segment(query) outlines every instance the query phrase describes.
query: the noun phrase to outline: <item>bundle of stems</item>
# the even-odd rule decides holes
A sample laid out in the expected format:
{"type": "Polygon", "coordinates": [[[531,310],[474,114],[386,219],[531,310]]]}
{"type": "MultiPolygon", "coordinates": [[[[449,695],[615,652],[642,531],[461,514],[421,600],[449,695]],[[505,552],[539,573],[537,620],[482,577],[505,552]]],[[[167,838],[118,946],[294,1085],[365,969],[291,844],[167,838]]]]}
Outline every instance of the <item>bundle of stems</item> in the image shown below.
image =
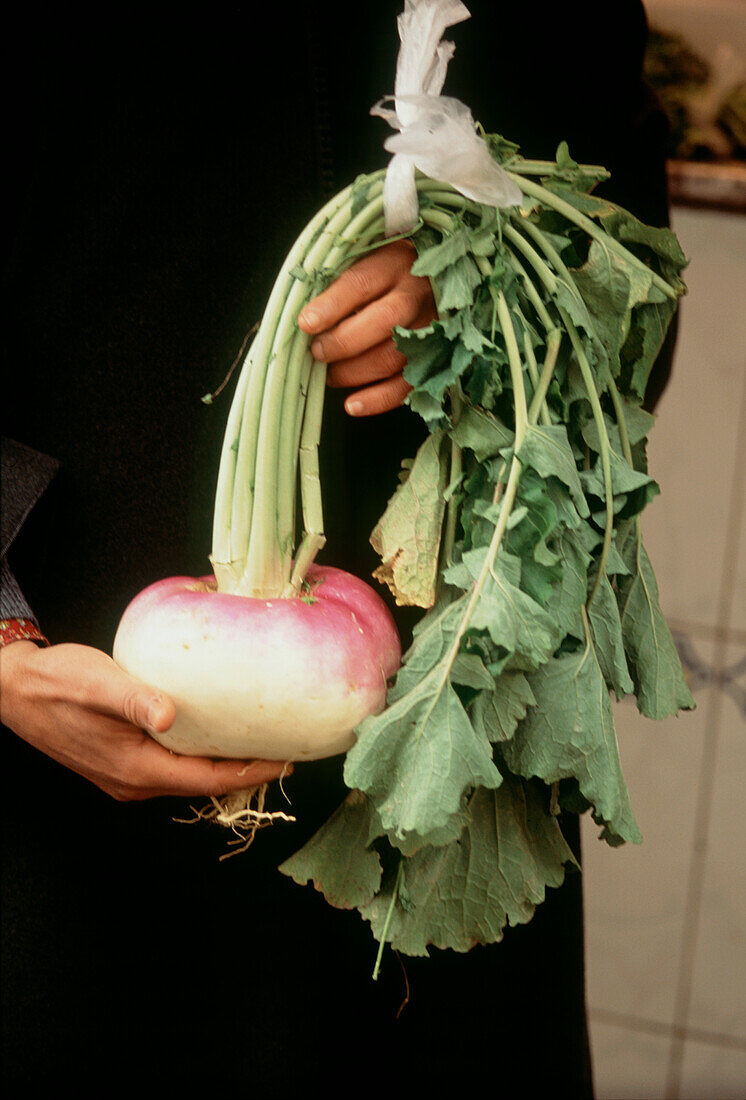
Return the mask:
{"type": "MultiPolygon", "coordinates": [[[[301,309],[330,281],[363,254],[384,244],[383,171],[358,179],[326,204],[312,219],[292,247],[276,279],[263,316],[240,373],[225,432],[215,502],[211,560],[219,591],[266,599],[299,595],[308,568],[325,542],[318,457],[327,366],[312,359],[309,337],[296,324],[301,309]],[[296,514],[299,488],[303,534],[298,542],[296,514]]],[[[520,472],[519,451],[528,423],[552,423],[546,399],[562,339],[569,339],[585,384],[601,442],[601,457],[606,493],[606,526],[593,597],[602,577],[612,537],[614,519],[608,436],[596,381],[573,318],[553,298],[558,278],[571,288],[575,285],[551,240],[517,208],[500,211],[499,226],[531,313],[531,324],[545,333],[546,357],[540,372],[527,333],[517,333],[503,293],[494,286],[494,322],[505,339],[515,400],[515,444],[501,512],[487,566],[493,561],[508,522],[520,472]],[[533,395],[528,407],[527,383],[533,395]]],[[[551,177],[556,171],[555,163],[517,159],[508,173],[529,200],[543,203],[632,264],[651,272],[641,260],[574,206],[532,176],[551,177]]],[[[421,200],[420,222],[446,235],[453,231],[455,214],[480,216],[483,208],[444,184],[419,176],[417,185],[421,200]]],[[[612,396],[626,459],[632,464],[622,402],[610,370],[600,382],[612,396]]],[[[672,300],[678,292],[654,272],[653,284],[672,300]]],[[[445,544],[452,543],[455,531],[455,507],[450,504],[445,544]]],[[[489,258],[475,257],[480,273],[488,279],[492,270],[489,258]]],[[[451,414],[457,420],[460,399],[455,387],[451,391],[451,414]]],[[[452,444],[452,479],[458,476],[459,448],[452,444]]],[[[604,170],[583,166],[587,174],[604,170]]],[[[503,491],[498,479],[496,501],[503,491]]]]}

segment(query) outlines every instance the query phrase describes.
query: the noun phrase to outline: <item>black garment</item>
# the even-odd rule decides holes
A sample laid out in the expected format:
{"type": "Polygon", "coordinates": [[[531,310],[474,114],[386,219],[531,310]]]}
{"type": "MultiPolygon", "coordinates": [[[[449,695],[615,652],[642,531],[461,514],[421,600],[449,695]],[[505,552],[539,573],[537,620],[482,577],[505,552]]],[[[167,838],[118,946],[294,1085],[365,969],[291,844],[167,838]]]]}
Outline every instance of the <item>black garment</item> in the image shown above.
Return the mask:
{"type": "MultiPolygon", "coordinates": [[[[110,652],[117,621],[130,597],[161,575],[206,571],[212,498],[228,396],[208,409],[199,397],[219,384],[247,329],[259,318],[278,266],[301,228],[327,197],[362,172],[385,166],[385,124],[367,115],[372,102],[393,90],[398,2],[378,0],[351,18],[352,5],[331,1],[271,7],[259,40],[249,10],[236,6],[203,17],[182,13],[167,29],[106,11],[106,21],[80,37],[67,12],[30,29],[35,61],[23,86],[26,118],[15,129],[16,162],[2,328],[6,362],[19,384],[4,406],[3,432],[61,460],[61,472],[9,552],[10,562],[49,639],[94,645],[110,652]]],[[[508,930],[500,945],[404,962],[411,1000],[396,1019],[407,986],[401,964],[390,953],[378,984],[369,979],[376,950],[367,925],[279,875],[275,867],[311,835],[342,797],[339,759],[303,766],[288,784],[299,825],[264,831],[247,855],[219,863],[226,839],[217,829],[172,823],[187,810],[180,800],[120,805],[3,731],[2,971],[4,1081],[10,1085],[107,1082],[107,1090],[150,1082],[170,1090],[366,1082],[398,1094],[414,1084],[473,1085],[484,1068],[500,1095],[540,1095],[561,1083],[578,1100],[592,1095],[585,1025],[580,877],[571,874],[526,926],[508,930]]],[[[563,4],[527,25],[525,7],[470,0],[473,19],[449,32],[458,45],[444,90],[464,99],[485,126],[522,143],[526,155],[550,155],[564,137],[576,158],[605,163],[616,173],[604,190],[651,222],[666,221],[663,126],[639,82],[645,19],[639,2],[606,4],[615,43],[602,42],[594,3],[563,4]]],[[[394,487],[401,458],[412,454],[424,429],[407,409],[367,421],[349,422],[332,390],[325,416],[322,459],[328,541],[325,559],[367,576],[375,563],[366,537],[394,487]]],[[[577,845],[577,821],[570,820],[567,835],[577,845]]]]}
{"type": "Polygon", "coordinates": [[[59,466],[59,462],[50,456],[42,454],[11,439],[0,438],[0,620],[11,619],[27,619],[38,625],[32,609],[28,605],[8,564],[7,553],[32,510],[50,483],[59,466]]]}

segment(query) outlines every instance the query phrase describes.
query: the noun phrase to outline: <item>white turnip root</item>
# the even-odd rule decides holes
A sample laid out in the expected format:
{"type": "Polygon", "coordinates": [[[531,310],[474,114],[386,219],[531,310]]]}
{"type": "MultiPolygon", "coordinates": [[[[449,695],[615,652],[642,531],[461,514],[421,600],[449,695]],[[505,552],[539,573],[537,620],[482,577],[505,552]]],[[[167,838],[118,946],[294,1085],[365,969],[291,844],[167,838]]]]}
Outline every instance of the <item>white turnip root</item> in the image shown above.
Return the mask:
{"type": "Polygon", "coordinates": [[[171,729],[154,735],[164,746],[180,754],[218,757],[311,760],[344,752],[354,743],[353,729],[365,716],[383,709],[388,681],[400,665],[401,647],[392,616],[383,601],[367,584],[342,570],[314,565],[308,570],[302,596],[266,600],[217,592],[214,578],[172,577],[149,586],[132,601],[122,618],[114,644],[114,660],[131,675],[155,684],[173,698],[177,714],[171,729]]]}

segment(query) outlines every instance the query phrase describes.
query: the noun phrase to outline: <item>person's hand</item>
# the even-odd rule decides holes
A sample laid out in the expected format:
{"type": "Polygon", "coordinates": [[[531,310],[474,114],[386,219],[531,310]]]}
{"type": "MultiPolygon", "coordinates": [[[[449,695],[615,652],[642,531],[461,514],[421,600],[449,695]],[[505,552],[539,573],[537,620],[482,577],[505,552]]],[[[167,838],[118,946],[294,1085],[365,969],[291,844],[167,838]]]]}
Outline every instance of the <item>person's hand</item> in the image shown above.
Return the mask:
{"type": "Polygon", "coordinates": [[[144,731],[166,731],[175,719],[173,700],[124,673],[106,654],[92,647],[75,644],[62,644],[40,649],[34,642],[21,640],[0,648],[0,719],[21,738],[121,801],[140,800],[158,796],[215,796],[269,782],[292,770],[289,765],[272,761],[214,761],[207,758],[175,755],[159,744],[144,731]]]}
{"type": "Polygon", "coordinates": [[[430,323],[437,313],[429,279],[413,276],[410,269],[417,255],[411,241],[402,240],[381,247],[351,266],[301,311],[297,324],[306,333],[315,337],[310,347],[316,360],[330,364],[326,380],[332,387],[349,387],[355,390],[345,401],[345,409],[352,416],[367,416],[391,410],[402,404],[411,387],[403,378],[402,371],[407,359],[396,347],[392,335],[393,327],[421,328],[430,323]]]}

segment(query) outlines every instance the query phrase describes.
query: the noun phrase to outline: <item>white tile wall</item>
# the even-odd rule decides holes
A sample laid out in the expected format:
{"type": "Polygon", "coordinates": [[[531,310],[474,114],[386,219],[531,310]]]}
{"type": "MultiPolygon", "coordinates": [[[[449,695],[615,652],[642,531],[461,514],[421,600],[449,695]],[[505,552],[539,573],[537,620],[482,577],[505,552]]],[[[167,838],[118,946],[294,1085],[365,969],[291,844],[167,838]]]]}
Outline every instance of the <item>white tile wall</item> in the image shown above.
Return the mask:
{"type": "MultiPolygon", "coordinates": [[[[740,527],[738,533],[738,544],[740,548],[734,571],[732,604],[731,609],[731,632],[739,632],[744,636],[738,638],[746,644],[746,553],[744,549],[746,543],[746,494],[742,494],[740,500],[735,501],[741,508],[740,527]]],[[[746,463],[746,454],[741,461],[739,456],[739,464],[742,471],[746,463]]],[[[746,421],[746,415],[741,419],[746,421]]]]}
{"type": "Polygon", "coordinates": [[[686,1043],[684,1057],[684,1080],[679,1094],[680,1100],[742,1100],[745,1094],[744,1083],[746,1079],[746,1050],[731,1048],[727,1046],[690,1040],[686,1043]]]}
{"type": "Polygon", "coordinates": [[[608,1100],[665,1100],[667,1054],[670,1042],[666,1037],[605,1022],[592,1020],[592,1040],[594,1059],[594,1088],[596,1096],[608,1100]]]}
{"type": "MultiPolygon", "coordinates": [[[[674,212],[674,226],[690,263],[684,274],[689,292],[680,305],[679,336],[672,380],[657,408],[658,419],[649,438],[649,469],[660,485],[662,494],[654,499],[644,516],[643,533],[658,576],[664,610],[673,620],[712,627],[718,625],[720,588],[732,517],[732,494],[737,464],[743,469],[746,457],[739,431],[746,395],[746,215],[680,209],[674,212]]],[[[739,625],[746,629],[746,614],[739,625]]]]}
{"type": "Polygon", "coordinates": [[[650,469],[663,489],[644,516],[643,531],[660,584],[662,606],[674,629],[697,705],[696,712],[655,724],[640,717],[628,701],[616,706],[616,715],[623,766],[644,838],[642,846],[613,851],[598,843],[592,821],[582,820],[589,1014],[597,1100],[634,1097],[640,1100],[746,1100],[746,499],[746,216],[677,208],[672,223],[690,260],[673,379],[660,404],[650,443],[650,469]]]}
{"type": "MultiPolygon", "coordinates": [[[[583,863],[587,966],[587,996],[589,1009],[600,1008],[665,1024],[673,1020],[677,979],[684,927],[684,898],[694,834],[694,807],[704,744],[706,705],[698,692],[698,710],[656,724],[638,714],[633,702],[616,704],[615,717],[623,766],[633,807],[644,842],[614,850],[598,840],[594,822],[583,819],[583,863]]],[[[711,660],[712,643],[707,641],[704,653],[711,660]]]]}
{"type": "Polygon", "coordinates": [[[746,647],[730,645],[726,649],[722,683],[718,690],[721,711],[718,716],[719,733],[714,747],[716,754],[709,825],[704,845],[699,924],[693,959],[692,986],[688,1023],[697,1028],[708,1029],[742,1040],[746,1052],[746,862],[743,849],[746,836],[746,647]]]}

